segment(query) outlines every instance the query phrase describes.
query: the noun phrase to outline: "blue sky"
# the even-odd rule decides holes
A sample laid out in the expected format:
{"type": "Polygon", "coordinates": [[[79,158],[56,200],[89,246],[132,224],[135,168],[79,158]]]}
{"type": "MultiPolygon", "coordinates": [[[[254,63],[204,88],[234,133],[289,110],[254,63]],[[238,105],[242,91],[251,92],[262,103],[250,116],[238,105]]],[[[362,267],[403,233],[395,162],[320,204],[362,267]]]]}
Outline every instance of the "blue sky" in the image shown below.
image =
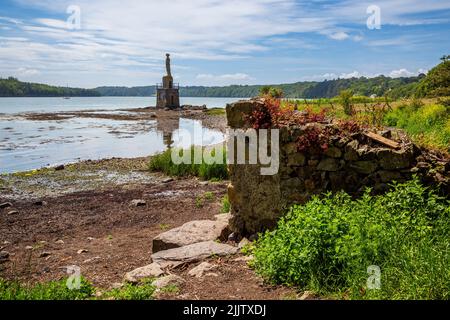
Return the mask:
{"type": "Polygon", "coordinates": [[[164,70],[165,52],[171,52],[175,79],[183,85],[266,84],[365,76],[370,77],[382,74],[395,77],[415,75],[428,70],[438,63],[441,56],[450,53],[450,0],[374,0],[370,1],[284,0],[127,0],[0,0],[0,77],[15,76],[22,80],[91,88],[103,85],[123,85],[127,86],[150,85],[159,82],[164,70]],[[380,8],[380,29],[368,28],[367,21],[374,11],[366,12],[370,5],[380,8]],[[79,9],[80,15],[72,15],[79,9]]]}

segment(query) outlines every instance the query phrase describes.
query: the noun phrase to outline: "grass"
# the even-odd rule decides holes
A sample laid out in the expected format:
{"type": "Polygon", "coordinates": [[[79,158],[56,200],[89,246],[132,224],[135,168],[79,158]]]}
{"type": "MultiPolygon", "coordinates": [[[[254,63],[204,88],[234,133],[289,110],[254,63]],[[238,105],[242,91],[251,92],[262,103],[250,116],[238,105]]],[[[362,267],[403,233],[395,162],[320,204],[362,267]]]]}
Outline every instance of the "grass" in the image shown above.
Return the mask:
{"type": "Polygon", "coordinates": [[[91,284],[84,279],[82,279],[80,289],[76,289],[72,290],[67,287],[66,280],[54,281],[32,286],[25,286],[15,282],[8,282],[0,278],[0,300],[83,300],[91,298],[95,290],[91,284]]]}
{"type": "Polygon", "coordinates": [[[448,151],[450,151],[450,108],[443,105],[435,104],[423,105],[416,103],[406,104],[402,105],[387,114],[384,118],[386,125],[398,127],[403,129],[417,142],[422,145],[434,147],[448,151]]]}
{"type": "Polygon", "coordinates": [[[206,110],[205,113],[209,115],[218,116],[225,115],[226,113],[226,112],[225,108],[211,108],[206,110]]]}
{"type": "Polygon", "coordinates": [[[274,283],[297,286],[302,290],[310,290],[323,295],[351,299],[450,299],[449,249],[450,227],[450,203],[424,187],[415,179],[407,183],[393,185],[391,191],[382,196],[370,196],[369,190],[360,200],[353,200],[346,194],[342,193],[334,195],[328,194],[321,198],[317,196],[303,206],[293,206],[285,217],[279,221],[277,229],[261,235],[252,251],[255,257],[253,264],[258,273],[274,283]],[[380,267],[381,273],[381,289],[370,289],[367,285],[369,275],[366,268],[373,265],[380,267]]]}
{"type": "Polygon", "coordinates": [[[151,283],[153,281],[149,280],[139,285],[125,284],[122,288],[118,289],[114,289],[107,292],[101,298],[108,298],[116,300],[152,300],[156,289],[151,283]]]}
{"type": "MultiPolygon", "coordinates": [[[[159,171],[171,176],[196,176],[204,180],[221,180],[229,178],[226,163],[226,153],[224,149],[222,149],[223,157],[221,164],[207,164],[203,156],[200,164],[188,164],[184,163],[178,164],[173,163],[172,158],[172,150],[167,150],[160,154],[153,156],[150,161],[149,166],[149,171],[159,171]]],[[[190,159],[194,159],[196,149],[199,154],[203,154],[204,148],[192,146],[189,150],[181,150],[179,154],[182,156],[190,152],[190,159]]],[[[214,152],[211,153],[214,157],[214,152]]]]}
{"type": "Polygon", "coordinates": [[[225,195],[222,200],[222,206],[221,211],[222,213],[226,213],[230,212],[230,204],[229,200],[228,195],[225,195]]]}
{"type": "MultiPolygon", "coordinates": [[[[6,281],[0,278],[0,300],[89,300],[94,299],[95,288],[86,280],[82,278],[80,289],[74,289],[72,290],[67,287],[67,279],[39,284],[32,286],[26,286],[18,283],[6,281]]],[[[155,292],[155,288],[151,283],[151,279],[139,285],[126,284],[122,288],[109,290],[101,295],[98,299],[131,300],[152,300],[155,292]]]]}

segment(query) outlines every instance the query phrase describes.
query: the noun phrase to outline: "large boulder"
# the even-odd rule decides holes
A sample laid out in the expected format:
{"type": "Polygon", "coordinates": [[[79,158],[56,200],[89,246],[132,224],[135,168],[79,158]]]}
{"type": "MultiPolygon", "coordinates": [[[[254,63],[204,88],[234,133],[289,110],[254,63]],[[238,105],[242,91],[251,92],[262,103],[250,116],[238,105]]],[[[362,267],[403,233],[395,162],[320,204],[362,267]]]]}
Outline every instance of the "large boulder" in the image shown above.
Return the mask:
{"type": "Polygon", "coordinates": [[[214,221],[210,220],[201,220],[188,222],[180,227],[170,230],[159,235],[153,239],[153,253],[161,251],[180,247],[196,243],[220,239],[226,239],[228,236],[228,222],[229,216],[224,214],[224,218],[221,218],[214,221]],[[228,216],[228,219],[225,217],[228,216]]]}
{"type": "Polygon", "coordinates": [[[172,268],[183,264],[197,262],[213,256],[224,256],[236,254],[238,250],[238,248],[226,244],[218,243],[214,241],[207,241],[189,245],[182,247],[158,252],[152,255],[152,261],[162,267],[160,268],[172,268]]]}

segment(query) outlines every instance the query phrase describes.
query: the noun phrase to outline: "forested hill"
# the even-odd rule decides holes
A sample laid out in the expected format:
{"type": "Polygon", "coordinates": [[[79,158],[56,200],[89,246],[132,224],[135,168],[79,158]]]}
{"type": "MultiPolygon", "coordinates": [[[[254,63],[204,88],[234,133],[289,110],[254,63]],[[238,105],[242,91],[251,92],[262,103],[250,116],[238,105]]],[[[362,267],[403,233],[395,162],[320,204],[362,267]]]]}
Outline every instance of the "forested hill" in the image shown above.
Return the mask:
{"type": "MultiPolygon", "coordinates": [[[[363,78],[340,79],[318,82],[300,82],[291,84],[271,85],[271,87],[281,88],[284,93],[284,96],[288,98],[330,98],[339,95],[340,91],[346,89],[351,89],[355,95],[362,95],[369,96],[373,94],[381,96],[388,92],[392,96],[397,98],[411,95],[424,75],[416,77],[398,78],[391,78],[383,76],[379,76],[374,78],[363,78]]],[[[250,97],[257,96],[262,85],[233,85],[222,87],[189,86],[180,88],[180,95],[187,97],[250,97]]],[[[150,96],[155,94],[155,86],[149,86],[145,87],[101,87],[95,89],[104,96],[150,96]]]]}
{"type": "MultiPolygon", "coordinates": [[[[282,89],[286,98],[330,98],[339,95],[340,91],[346,89],[351,89],[353,94],[369,96],[373,94],[381,96],[388,92],[390,96],[396,98],[410,96],[414,91],[424,75],[416,77],[398,78],[391,78],[383,76],[379,76],[374,78],[364,78],[338,79],[319,82],[301,82],[290,84],[272,85],[270,86],[282,89]]],[[[131,87],[100,87],[93,89],[84,89],[57,87],[40,84],[21,82],[14,78],[0,79],[0,96],[6,97],[7,96],[14,97],[29,96],[33,97],[40,96],[46,97],[57,96],[151,96],[155,95],[155,86],[131,87]]],[[[252,97],[258,95],[262,85],[233,85],[222,87],[189,86],[180,88],[180,95],[187,97],[252,97]]]]}
{"type": "Polygon", "coordinates": [[[76,88],[59,87],[42,84],[23,82],[11,77],[10,77],[6,79],[0,78],[0,97],[52,97],[75,96],[100,96],[100,94],[97,90],[76,88]]]}

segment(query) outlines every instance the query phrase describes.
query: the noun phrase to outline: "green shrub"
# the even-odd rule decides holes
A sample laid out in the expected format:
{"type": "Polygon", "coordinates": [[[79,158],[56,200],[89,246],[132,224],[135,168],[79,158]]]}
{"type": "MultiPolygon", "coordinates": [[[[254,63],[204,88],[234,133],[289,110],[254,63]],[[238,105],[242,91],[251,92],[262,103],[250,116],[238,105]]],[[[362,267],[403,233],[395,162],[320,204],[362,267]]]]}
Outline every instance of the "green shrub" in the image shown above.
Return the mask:
{"type": "Polygon", "coordinates": [[[254,251],[255,260],[254,265],[258,273],[276,283],[299,286],[303,289],[312,290],[322,294],[359,299],[446,299],[450,297],[449,239],[450,235],[450,215],[449,202],[426,190],[416,179],[406,183],[394,185],[392,191],[384,195],[371,197],[368,190],[360,200],[353,200],[346,194],[342,193],[334,195],[328,194],[322,198],[316,197],[303,206],[293,206],[285,217],[281,219],[276,230],[263,234],[257,242],[254,251]],[[367,290],[366,285],[368,277],[367,268],[372,265],[381,267],[381,290],[367,290]]]}
{"type": "Polygon", "coordinates": [[[94,287],[82,277],[80,289],[69,289],[66,284],[67,280],[55,281],[39,284],[32,286],[25,286],[15,282],[10,282],[0,279],[0,300],[82,300],[89,299],[94,292],[94,287]]]}
{"type": "MultiPolygon", "coordinates": [[[[162,153],[152,157],[149,164],[150,171],[160,171],[171,176],[197,176],[204,180],[220,180],[229,178],[226,164],[226,153],[223,149],[223,160],[221,164],[207,164],[202,157],[202,161],[201,164],[174,164],[171,157],[172,150],[169,149],[162,153]]],[[[186,152],[191,152],[191,159],[194,159],[195,150],[201,148],[192,146],[189,150],[180,150],[180,157],[186,152]]],[[[214,150],[212,154],[214,157],[214,150]]],[[[202,148],[201,152],[204,152],[202,148]]]]}

